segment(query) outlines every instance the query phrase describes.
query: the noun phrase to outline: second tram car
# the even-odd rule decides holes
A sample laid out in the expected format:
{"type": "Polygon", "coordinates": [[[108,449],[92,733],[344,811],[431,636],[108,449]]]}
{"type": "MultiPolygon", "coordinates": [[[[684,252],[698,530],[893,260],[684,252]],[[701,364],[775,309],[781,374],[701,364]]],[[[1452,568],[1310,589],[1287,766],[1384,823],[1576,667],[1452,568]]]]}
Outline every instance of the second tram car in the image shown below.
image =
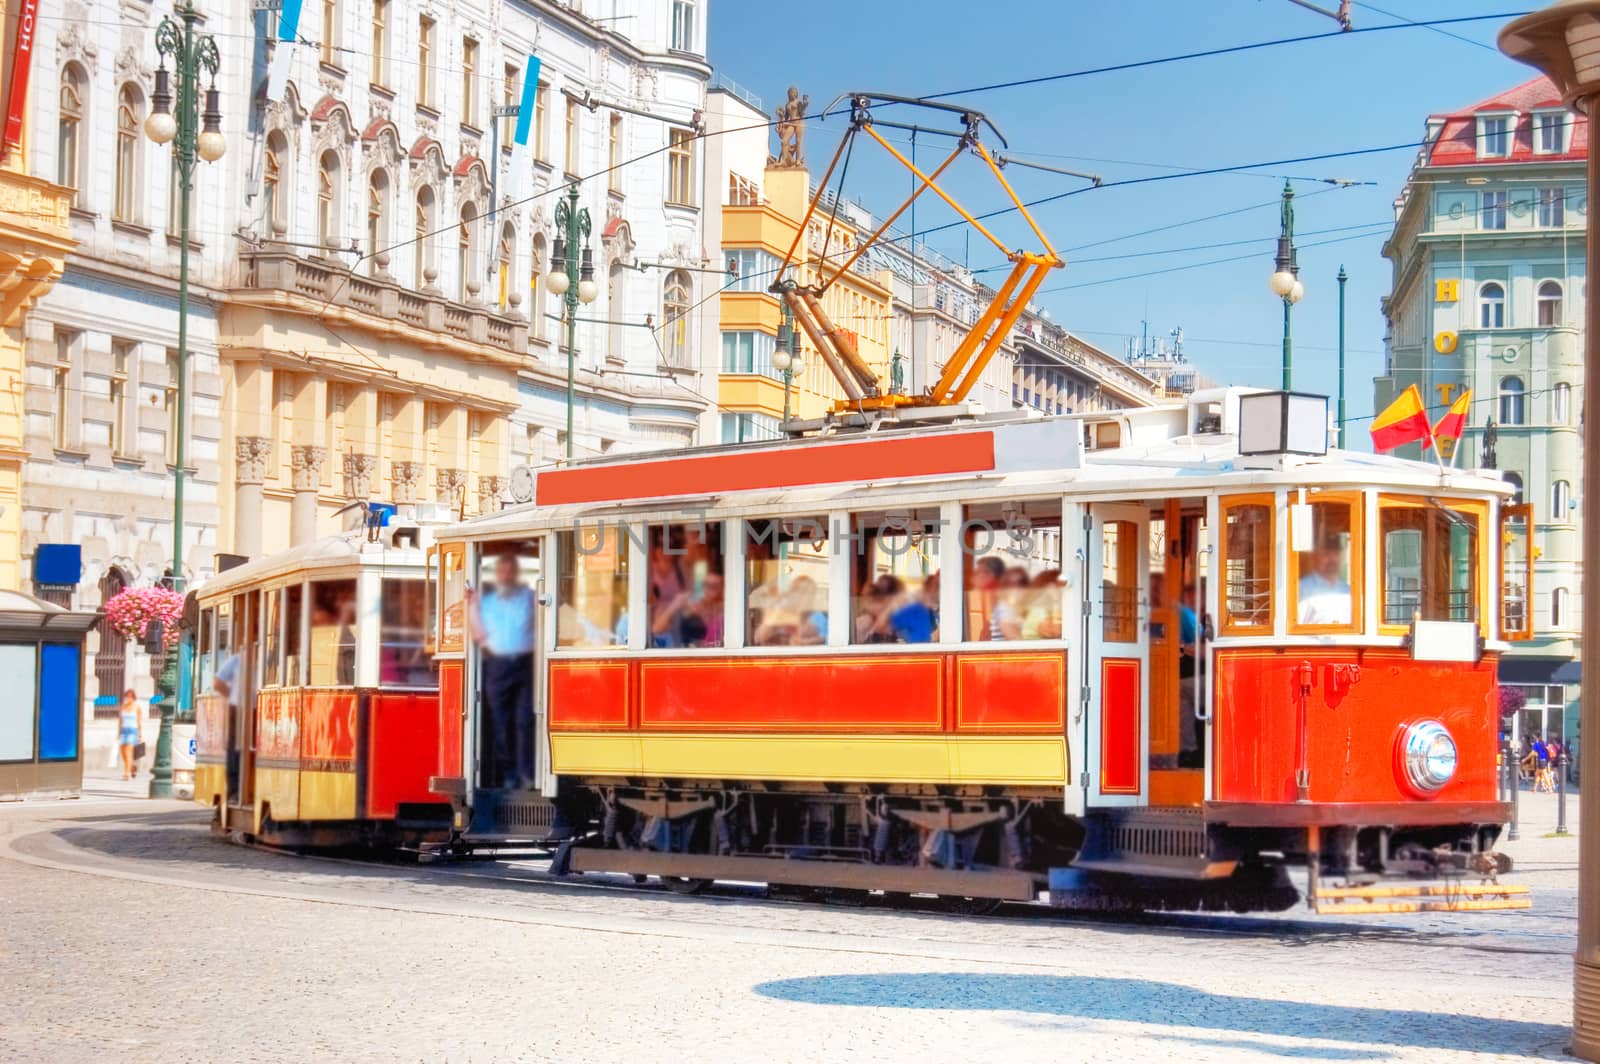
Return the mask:
{"type": "Polygon", "coordinates": [[[1509,811],[1497,795],[1497,657],[1527,626],[1528,523],[1494,475],[1353,452],[1244,454],[1240,390],[1213,390],[1179,406],[1084,417],[978,419],[588,462],[537,473],[535,501],[438,533],[437,650],[442,716],[459,718],[461,742],[441,744],[435,791],[452,802],[461,841],[563,840],[557,870],[642,873],[689,891],[716,879],[997,899],[1175,908],[1284,909],[1301,895],[1287,872],[1304,867],[1313,906],[1351,912],[1527,907],[1523,889],[1497,882],[1510,865],[1493,847],[1509,811]],[[496,558],[514,554],[541,594],[533,656],[536,778],[508,789],[489,775],[482,654],[473,643],[468,587],[490,584],[496,558]]]}

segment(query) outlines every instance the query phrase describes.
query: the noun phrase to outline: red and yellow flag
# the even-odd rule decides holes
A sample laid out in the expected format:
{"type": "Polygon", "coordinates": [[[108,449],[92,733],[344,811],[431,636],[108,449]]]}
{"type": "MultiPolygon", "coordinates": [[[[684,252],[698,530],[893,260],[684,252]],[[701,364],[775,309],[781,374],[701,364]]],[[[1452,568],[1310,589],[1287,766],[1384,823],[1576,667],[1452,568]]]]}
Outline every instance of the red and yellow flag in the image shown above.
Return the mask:
{"type": "Polygon", "coordinates": [[[1465,427],[1470,408],[1471,389],[1464,389],[1433,428],[1435,438],[1441,440],[1460,440],[1465,427]]]}
{"type": "Polygon", "coordinates": [[[1432,428],[1417,385],[1412,384],[1373,420],[1370,430],[1374,450],[1384,452],[1414,441],[1431,442],[1432,428]]]}

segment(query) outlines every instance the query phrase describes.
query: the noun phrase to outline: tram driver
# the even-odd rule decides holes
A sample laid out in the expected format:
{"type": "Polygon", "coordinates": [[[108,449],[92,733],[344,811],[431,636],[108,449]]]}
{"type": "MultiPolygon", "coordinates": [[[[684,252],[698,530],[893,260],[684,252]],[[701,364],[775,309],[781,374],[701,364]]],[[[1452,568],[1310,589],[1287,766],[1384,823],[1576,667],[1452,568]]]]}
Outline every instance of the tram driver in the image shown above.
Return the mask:
{"type": "Polygon", "coordinates": [[[518,790],[533,784],[532,733],[533,666],[535,599],[532,589],[519,581],[519,559],[509,552],[497,558],[494,586],[480,594],[470,586],[467,591],[471,632],[482,654],[482,683],[490,730],[488,756],[485,760],[489,785],[518,790]]]}
{"type": "Polygon", "coordinates": [[[1344,550],[1337,537],[1327,537],[1320,542],[1315,551],[1301,557],[1301,574],[1298,586],[1298,623],[1304,625],[1347,625],[1351,623],[1351,589],[1342,573],[1344,550]]]}

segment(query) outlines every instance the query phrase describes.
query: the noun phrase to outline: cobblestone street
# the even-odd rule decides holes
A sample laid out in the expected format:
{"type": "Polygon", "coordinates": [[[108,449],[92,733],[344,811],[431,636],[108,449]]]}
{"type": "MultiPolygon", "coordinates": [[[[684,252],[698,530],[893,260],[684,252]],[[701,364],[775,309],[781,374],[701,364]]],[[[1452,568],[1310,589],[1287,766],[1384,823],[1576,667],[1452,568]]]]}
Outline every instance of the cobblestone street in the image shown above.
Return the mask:
{"type": "Polygon", "coordinates": [[[1523,840],[1507,847],[1536,896],[1532,912],[1330,921],[1295,911],[1272,917],[1086,917],[1017,908],[981,920],[879,906],[847,907],[765,901],[734,889],[690,899],[616,880],[583,886],[550,881],[533,861],[384,867],[242,849],[211,838],[193,806],[133,800],[121,785],[92,781],[85,801],[0,808],[0,890],[8,910],[0,946],[0,1060],[132,1060],[966,1060],[1003,1055],[1010,1060],[1277,1060],[1418,1061],[1562,1058],[1569,1011],[1577,837],[1553,838],[1554,802],[1524,793],[1523,840]]]}

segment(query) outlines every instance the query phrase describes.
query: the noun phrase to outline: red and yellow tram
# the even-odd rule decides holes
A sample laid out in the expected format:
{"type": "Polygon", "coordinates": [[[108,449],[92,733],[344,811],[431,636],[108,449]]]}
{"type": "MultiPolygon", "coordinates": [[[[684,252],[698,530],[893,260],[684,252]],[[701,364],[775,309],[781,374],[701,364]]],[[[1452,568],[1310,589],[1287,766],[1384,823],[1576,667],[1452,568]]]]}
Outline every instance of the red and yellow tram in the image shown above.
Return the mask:
{"type": "Polygon", "coordinates": [[[1277,909],[1300,897],[1288,871],[1306,867],[1313,905],[1350,911],[1526,907],[1521,891],[1495,880],[1510,864],[1492,849],[1509,811],[1497,796],[1497,656],[1525,624],[1527,527],[1494,476],[1354,452],[1241,454],[1254,402],[1233,389],[1199,395],[1183,406],[1059,418],[908,418],[908,427],[588,462],[538,473],[534,502],[439,532],[438,659],[442,716],[459,713],[461,746],[444,745],[434,789],[451,800],[464,843],[563,838],[557,869],[652,874],[687,890],[716,879],[1003,899],[1156,907],[1277,909]],[[508,791],[488,775],[481,655],[469,635],[467,588],[509,553],[538,578],[541,604],[532,659],[537,771],[531,783],[508,791]]]}
{"type": "Polygon", "coordinates": [[[426,581],[423,529],[398,527],[372,542],[362,533],[333,537],[225,571],[197,590],[196,673],[196,801],[214,810],[217,830],[286,845],[420,844],[448,839],[451,807],[429,788],[441,756],[456,756],[445,730],[459,720],[459,705],[443,716],[427,640],[432,592],[426,581]]]}

